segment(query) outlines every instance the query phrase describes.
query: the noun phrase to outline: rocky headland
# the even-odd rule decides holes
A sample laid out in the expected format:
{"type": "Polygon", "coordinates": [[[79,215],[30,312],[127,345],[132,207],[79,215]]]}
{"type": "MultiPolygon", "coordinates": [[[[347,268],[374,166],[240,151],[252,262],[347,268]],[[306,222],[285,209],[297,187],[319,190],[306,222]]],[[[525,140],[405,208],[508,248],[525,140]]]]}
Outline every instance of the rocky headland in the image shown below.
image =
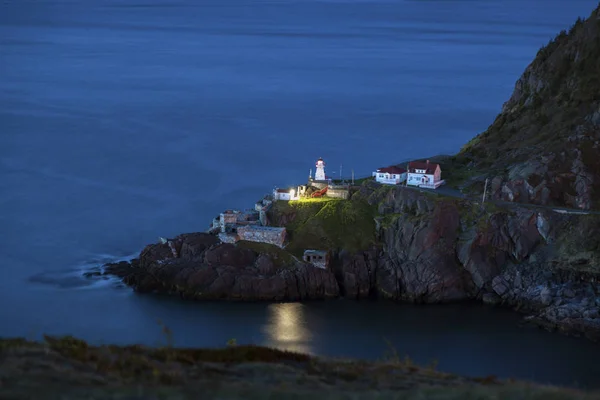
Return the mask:
{"type": "Polygon", "coordinates": [[[587,20],[581,20],[542,49],[516,85],[515,92],[493,124],[456,155],[440,159],[450,184],[469,192],[481,193],[486,178],[491,180],[491,199],[482,206],[474,197],[459,198],[397,186],[383,186],[369,180],[354,188],[350,200],[327,199],[273,203],[267,217],[270,226],[286,227],[289,241],[284,249],[269,244],[248,242],[222,243],[218,237],[207,233],[186,233],[170,240],[175,250],[163,243],[149,244],[135,261],[107,265],[99,274],[115,274],[137,291],[167,293],[190,299],[208,299],[288,301],[325,299],[342,296],[355,299],[375,297],[420,303],[437,303],[472,300],[512,307],[526,313],[527,322],[600,341],[600,214],[557,212],[551,206],[590,210],[600,203],[600,163],[600,15],[598,7],[587,20]],[[329,269],[316,268],[300,260],[303,249],[328,249],[332,256],[329,269]]]}
{"type": "Polygon", "coordinates": [[[160,243],[148,245],[141,253],[138,259],[107,265],[102,273],[116,275],[123,278],[123,282],[139,292],[152,292],[174,294],[186,299],[219,299],[253,301],[265,300],[270,301],[289,301],[334,298],[339,296],[339,288],[336,280],[331,271],[318,268],[308,267],[289,253],[273,245],[253,242],[240,242],[236,244],[222,243],[217,236],[206,233],[181,234],[172,240],[180,256],[175,259],[168,245],[160,243]]]}
{"type": "Polygon", "coordinates": [[[528,314],[527,320],[545,327],[598,340],[600,336],[600,249],[597,238],[600,233],[600,216],[591,214],[566,214],[512,205],[504,207],[490,203],[483,207],[469,200],[452,198],[403,187],[382,186],[374,182],[365,182],[348,201],[334,200],[303,203],[277,202],[270,213],[271,223],[277,226],[287,226],[291,239],[285,250],[269,244],[251,242],[223,243],[216,236],[206,233],[183,234],[172,239],[178,254],[176,258],[167,244],[149,244],[134,261],[107,265],[102,273],[117,275],[136,291],[174,294],[189,299],[207,299],[289,301],[329,299],[341,296],[355,299],[382,298],[419,303],[440,303],[467,300],[476,300],[513,307],[528,314]],[[329,269],[321,269],[300,261],[293,252],[308,247],[326,246],[333,254],[329,269]],[[350,214],[358,211],[365,225],[362,230],[350,214]],[[330,241],[331,237],[340,238],[327,229],[340,230],[341,240],[330,241]],[[323,210],[342,207],[346,210],[330,214],[323,210]],[[353,237],[362,241],[349,246],[353,237]],[[372,221],[371,231],[365,222],[372,221]],[[333,222],[327,215],[336,216],[333,222]]]}

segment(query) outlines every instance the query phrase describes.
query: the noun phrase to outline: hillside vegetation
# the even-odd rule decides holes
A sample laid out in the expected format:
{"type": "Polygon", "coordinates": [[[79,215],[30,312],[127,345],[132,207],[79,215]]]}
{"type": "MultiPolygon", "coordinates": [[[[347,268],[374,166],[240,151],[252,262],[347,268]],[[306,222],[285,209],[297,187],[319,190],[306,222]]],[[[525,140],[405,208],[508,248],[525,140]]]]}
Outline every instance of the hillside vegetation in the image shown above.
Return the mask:
{"type": "Polygon", "coordinates": [[[539,51],[536,57],[516,83],[512,96],[503,106],[501,112],[487,130],[474,138],[450,162],[452,174],[461,178],[464,187],[479,190],[486,177],[495,178],[492,189],[492,195],[505,200],[557,205],[588,209],[600,206],[600,4],[586,20],[578,19],[568,31],[564,30],[539,51]]]}
{"type": "Polygon", "coordinates": [[[289,202],[283,201],[275,202],[269,214],[271,225],[287,227],[289,243],[286,249],[299,257],[305,249],[340,250],[360,251],[365,250],[376,243],[376,232],[374,218],[378,210],[364,201],[347,201],[325,197],[317,199],[307,199],[289,202]]]}
{"type": "Polygon", "coordinates": [[[58,399],[65,400],[86,399],[166,399],[347,399],[351,398],[372,399],[507,399],[531,400],[536,399],[594,399],[597,395],[573,390],[515,382],[500,381],[494,377],[480,378],[467,378],[439,372],[432,368],[418,368],[409,360],[401,360],[393,356],[381,362],[326,360],[307,355],[254,346],[237,346],[233,343],[223,349],[176,349],[171,347],[151,348],[140,346],[93,346],[72,337],[58,338],[47,337],[44,342],[39,343],[18,339],[0,339],[0,397],[4,399],[58,399]]]}

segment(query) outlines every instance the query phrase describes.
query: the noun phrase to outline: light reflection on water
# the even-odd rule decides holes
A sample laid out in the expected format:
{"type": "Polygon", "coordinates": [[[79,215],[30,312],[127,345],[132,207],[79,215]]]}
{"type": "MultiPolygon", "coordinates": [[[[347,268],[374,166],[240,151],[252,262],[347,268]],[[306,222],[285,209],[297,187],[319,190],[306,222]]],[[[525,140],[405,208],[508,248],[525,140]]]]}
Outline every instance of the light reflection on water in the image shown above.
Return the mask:
{"type": "Polygon", "coordinates": [[[312,354],[313,350],[310,345],[312,334],[306,327],[305,305],[298,303],[281,303],[277,304],[270,304],[268,307],[268,321],[264,328],[264,332],[267,337],[266,345],[292,351],[312,354]]]}

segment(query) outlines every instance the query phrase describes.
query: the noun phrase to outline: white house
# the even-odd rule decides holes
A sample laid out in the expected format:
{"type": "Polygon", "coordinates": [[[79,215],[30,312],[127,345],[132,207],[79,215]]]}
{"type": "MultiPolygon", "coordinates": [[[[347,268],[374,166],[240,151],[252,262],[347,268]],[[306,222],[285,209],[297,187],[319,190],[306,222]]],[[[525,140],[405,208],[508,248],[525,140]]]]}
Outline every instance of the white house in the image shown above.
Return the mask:
{"type": "Polygon", "coordinates": [[[414,161],[409,163],[408,166],[407,185],[418,186],[418,187],[435,189],[445,183],[441,178],[441,169],[440,165],[436,163],[432,163],[428,160],[424,161],[414,161]]]}
{"type": "Polygon", "coordinates": [[[294,189],[283,189],[275,188],[273,191],[273,199],[277,201],[278,200],[288,201],[297,199],[296,192],[294,189]]]}
{"type": "Polygon", "coordinates": [[[399,184],[405,181],[407,177],[407,171],[402,168],[393,166],[376,169],[378,170],[372,174],[377,182],[385,184],[399,184]]]}

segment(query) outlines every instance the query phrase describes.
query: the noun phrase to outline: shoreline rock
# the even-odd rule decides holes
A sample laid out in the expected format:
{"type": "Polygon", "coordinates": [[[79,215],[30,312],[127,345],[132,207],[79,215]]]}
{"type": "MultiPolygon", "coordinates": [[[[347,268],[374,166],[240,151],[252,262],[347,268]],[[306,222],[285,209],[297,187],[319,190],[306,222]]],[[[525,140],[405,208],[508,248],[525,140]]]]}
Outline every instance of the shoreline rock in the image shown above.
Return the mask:
{"type": "Polygon", "coordinates": [[[578,249],[565,242],[566,226],[584,229],[590,216],[566,215],[520,208],[483,210],[466,200],[450,199],[400,187],[390,188],[384,196],[378,192],[378,185],[368,182],[349,202],[370,201],[379,207],[380,215],[389,220],[379,226],[378,236],[381,244],[362,251],[334,250],[329,269],[321,269],[301,261],[284,250],[272,245],[247,242],[222,243],[217,236],[206,233],[182,234],[169,241],[176,250],[177,259],[168,243],[158,243],[147,245],[136,260],[105,265],[103,273],[117,276],[137,292],[177,295],[185,299],[247,301],[295,301],[322,300],[343,297],[353,299],[379,298],[414,303],[443,303],[474,300],[493,305],[509,307],[527,315],[525,322],[547,329],[600,341],[600,274],[595,272],[593,253],[584,260],[578,249]]]}
{"type": "MultiPolygon", "coordinates": [[[[282,260],[277,253],[260,252],[234,244],[222,243],[217,236],[206,233],[193,233],[179,235],[171,241],[177,249],[180,257],[174,258],[168,245],[160,243],[147,245],[137,259],[133,259],[131,263],[123,262],[105,265],[104,273],[120,277],[124,283],[141,293],[161,293],[175,295],[188,299],[203,300],[282,301],[297,301],[313,299],[325,299],[339,297],[339,287],[332,272],[303,263],[297,260],[282,260]]],[[[273,250],[275,246],[266,245],[266,249],[273,250]]]]}

